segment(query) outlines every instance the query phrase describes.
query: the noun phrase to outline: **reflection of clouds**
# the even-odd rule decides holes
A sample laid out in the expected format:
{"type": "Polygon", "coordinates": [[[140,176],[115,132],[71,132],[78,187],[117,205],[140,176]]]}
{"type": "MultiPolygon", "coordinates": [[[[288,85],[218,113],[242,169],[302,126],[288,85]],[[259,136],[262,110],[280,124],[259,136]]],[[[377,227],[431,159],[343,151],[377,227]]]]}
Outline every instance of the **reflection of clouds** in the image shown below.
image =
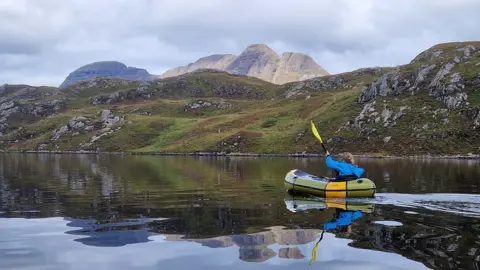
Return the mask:
{"type": "MultiPolygon", "coordinates": [[[[308,263],[310,253],[315,245],[315,241],[295,246],[288,246],[277,244],[268,245],[269,249],[279,254],[284,254],[286,248],[291,249],[295,248],[307,257],[302,259],[292,260],[277,256],[261,263],[249,263],[239,260],[239,254],[238,247],[214,248],[207,248],[189,241],[166,241],[165,237],[160,235],[149,237],[150,242],[134,245],[114,247],[95,247],[84,245],[75,241],[79,236],[63,233],[71,229],[65,225],[70,222],[57,217],[46,219],[0,219],[0,269],[6,269],[13,270],[26,268],[36,270],[53,269],[64,269],[79,270],[87,269],[120,270],[186,269],[213,270],[229,268],[229,270],[246,269],[250,270],[265,269],[313,269],[308,263]],[[16,256],[7,253],[13,250],[16,256]]],[[[350,240],[340,239],[326,232],[317,253],[316,267],[326,269],[427,269],[422,264],[408,260],[398,254],[354,248],[349,246],[350,240]]]]}

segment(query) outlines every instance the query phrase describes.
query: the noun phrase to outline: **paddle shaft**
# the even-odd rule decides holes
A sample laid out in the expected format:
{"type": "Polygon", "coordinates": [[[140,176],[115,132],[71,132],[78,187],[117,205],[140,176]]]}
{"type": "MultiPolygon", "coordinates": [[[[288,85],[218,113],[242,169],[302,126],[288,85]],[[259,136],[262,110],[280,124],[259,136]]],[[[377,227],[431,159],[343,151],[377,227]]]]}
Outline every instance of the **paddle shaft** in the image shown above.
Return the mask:
{"type": "Polygon", "coordinates": [[[323,141],[321,144],[325,152],[328,152],[326,148],[323,143],[323,141]]]}

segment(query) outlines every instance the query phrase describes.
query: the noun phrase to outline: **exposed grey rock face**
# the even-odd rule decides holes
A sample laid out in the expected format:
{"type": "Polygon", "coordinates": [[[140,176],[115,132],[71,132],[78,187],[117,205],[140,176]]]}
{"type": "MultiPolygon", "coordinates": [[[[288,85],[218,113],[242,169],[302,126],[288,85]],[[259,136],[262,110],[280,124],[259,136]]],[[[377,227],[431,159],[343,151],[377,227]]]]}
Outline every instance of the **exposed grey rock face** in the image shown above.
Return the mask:
{"type": "Polygon", "coordinates": [[[479,126],[480,128],[480,110],[477,109],[477,113],[475,118],[473,119],[474,129],[478,128],[479,126]]]}
{"type": "Polygon", "coordinates": [[[187,105],[184,110],[187,111],[190,109],[194,109],[209,108],[214,107],[212,108],[222,109],[226,109],[231,107],[232,105],[228,103],[222,101],[217,103],[208,101],[200,100],[198,100],[193,103],[187,105]]]}
{"type": "Polygon", "coordinates": [[[109,104],[113,104],[124,100],[141,99],[145,100],[161,98],[186,98],[190,97],[199,98],[212,96],[226,98],[243,98],[264,99],[268,98],[263,92],[259,91],[255,92],[252,85],[241,84],[234,82],[214,82],[200,78],[196,80],[193,84],[189,80],[186,75],[182,75],[177,78],[170,80],[162,80],[162,79],[145,82],[139,85],[137,89],[132,89],[120,92],[116,92],[109,94],[103,94],[90,98],[91,105],[109,104]],[[206,87],[210,88],[212,92],[207,92],[206,87]]]}
{"type": "Polygon", "coordinates": [[[474,45],[467,45],[467,46],[460,48],[457,49],[458,52],[464,52],[462,53],[465,55],[461,56],[460,60],[463,61],[467,60],[472,54],[478,50],[474,45]]]}
{"type": "Polygon", "coordinates": [[[89,81],[97,77],[110,78],[117,78],[130,80],[147,81],[153,79],[153,76],[144,69],[137,68],[133,67],[128,67],[124,64],[116,61],[102,61],[100,62],[95,62],[81,67],[70,73],[65,80],[60,86],[60,88],[64,88],[70,85],[78,83],[84,81],[89,81]]]}
{"type": "Polygon", "coordinates": [[[164,78],[176,76],[195,71],[205,69],[221,70],[223,71],[235,60],[236,56],[229,54],[216,54],[204,57],[203,57],[194,62],[187,65],[174,68],[167,71],[158,77],[164,78]]]}
{"type": "MultiPolygon", "coordinates": [[[[375,112],[375,109],[376,101],[373,101],[373,102],[365,104],[362,110],[358,116],[354,119],[353,126],[357,128],[362,128],[362,127],[364,123],[369,123],[373,117],[374,120],[378,115],[378,112],[375,112]]],[[[351,125],[349,121],[346,125],[347,126],[351,125]]]]}
{"type": "Polygon", "coordinates": [[[434,64],[427,67],[420,69],[418,73],[414,83],[412,87],[409,89],[412,93],[413,94],[419,91],[421,87],[424,83],[426,80],[428,76],[436,67],[436,65],[434,64]]]}
{"type": "Polygon", "coordinates": [[[456,109],[467,102],[468,95],[465,93],[458,93],[454,96],[444,96],[440,98],[445,105],[450,109],[456,109]]]}
{"type": "Polygon", "coordinates": [[[450,81],[444,82],[445,77],[455,65],[454,63],[447,63],[444,67],[439,70],[429,85],[429,95],[434,97],[438,97],[451,94],[457,90],[465,88],[461,81],[461,77],[459,73],[455,73],[450,76],[450,81]]]}
{"type": "Polygon", "coordinates": [[[292,98],[296,96],[303,95],[307,95],[307,92],[305,90],[315,91],[319,91],[337,89],[346,89],[351,88],[354,86],[345,82],[342,76],[330,76],[326,77],[318,77],[311,79],[286,85],[285,87],[288,87],[285,93],[285,98],[292,98]]]}
{"type": "Polygon", "coordinates": [[[377,95],[377,84],[378,83],[374,82],[369,86],[364,86],[359,97],[357,101],[357,103],[362,104],[371,100],[375,99],[377,95]]]}
{"type": "Polygon", "coordinates": [[[119,116],[115,116],[110,110],[106,109],[101,111],[100,110],[101,119],[103,122],[103,126],[105,127],[109,127],[121,121],[121,119],[119,116]]]}
{"type": "Polygon", "coordinates": [[[385,76],[384,74],[380,80],[380,85],[378,86],[379,90],[379,95],[384,97],[391,93],[392,91],[392,89],[388,86],[387,81],[387,79],[388,77],[386,73],[385,76]]]}
{"type": "Polygon", "coordinates": [[[10,117],[16,116],[20,118],[29,117],[46,117],[55,114],[59,112],[65,108],[65,104],[63,100],[49,100],[37,102],[22,104],[17,101],[10,100],[6,102],[0,103],[0,132],[5,133],[4,131],[8,128],[9,124],[8,121],[10,117]]]}
{"type": "Polygon", "coordinates": [[[427,50],[421,53],[413,59],[410,63],[413,63],[421,61],[428,61],[433,60],[440,57],[443,52],[442,50],[438,50],[430,51],[432,50],[427,50]]]}
{"type": "Polygon", "coordinates": [[[89,119],[83,116],[76,116],[71,119],[67,125],[61,126],[58,130],[56,129],[52,131],[52,140],[55,141],[59,139],[62,136],[68,133],[72,133],[72,135],[76,134],[76,135],[80,134],[80,132],[84,130],[85,124],[90,123],[89,119]]]}
{"type": "MultiPolygon", "coordinates": [[[[86,117],[82,116],[76,116],[71,119],[66,125],[62,126],[58,129],[52,130],[52,140],[55,141],[59,139],[59,138],[68,134],[75,136],[86,132],[90,132],[96,130],[101,130],[108,128],[110,131],[110,127],[115,124],[120,122],[123,119],[113,114],[111,110],[106,109],[99,111],[100,122],[95,122],[91,124],[92,120],[86,117]]],[[[94,141],[98,139],[97,137],[94,141]]]]}
{"type": "Polygon", "coordinates": [[[311,57],[301,53],[287,52],[283,53],[281,57],[274,51],[265,44],[254,44],[249,46],[238,56],[230,54],[217,54],[201,58],[195,62],[190,64],[172,69],[159,76],[160,78],[164,78],[181,75],[186,73],[204,69],[209,69],[229,72],[233,74],[251,76],[276,84],[282,84],[294,81],[300,81],[323,76],[330,74],[314,61],[311,57]]]}
{"type": "Polygon", "coordinates": [[[0,86],[0,96],[3,96],[1,95],[5,94],[7,88],[7,84],[4,84],[0,86]]]}

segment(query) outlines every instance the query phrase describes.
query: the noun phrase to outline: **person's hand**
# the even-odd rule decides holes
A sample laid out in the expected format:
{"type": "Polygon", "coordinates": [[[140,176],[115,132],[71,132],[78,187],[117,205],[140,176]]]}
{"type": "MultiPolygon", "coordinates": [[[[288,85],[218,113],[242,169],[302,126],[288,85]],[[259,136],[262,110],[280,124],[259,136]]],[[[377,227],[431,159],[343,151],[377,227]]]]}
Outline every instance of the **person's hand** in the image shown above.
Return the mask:
{"type": "Polygon", "coordinates": [[[329,157],[330,153],[327,149],[326,154],[327,157],[328,155],[329,157]]]}

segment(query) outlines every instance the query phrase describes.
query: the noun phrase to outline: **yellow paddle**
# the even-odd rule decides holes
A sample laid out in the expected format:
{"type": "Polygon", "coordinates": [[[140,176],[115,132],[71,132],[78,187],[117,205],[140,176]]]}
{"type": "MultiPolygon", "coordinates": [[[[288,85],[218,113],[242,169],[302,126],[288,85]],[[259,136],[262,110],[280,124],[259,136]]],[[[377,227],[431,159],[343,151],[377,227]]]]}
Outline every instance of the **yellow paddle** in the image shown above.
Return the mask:
{"type": "Polygon", "coordinates": [[[312,131],[315,136],[320,142],[325,152],[327,152],[327,151],[323,143],[323,141],[318,132],[312,119],[311,122],[311,127],[312,131]]]}
{"type": "Polygon", "coordinates": [[[320,238],[317,242],[315,246],[312,251],[312,256],[310,261],[309,262],[310,265],[313,264],[313,263],[316,259],[317,249],[320,243],[323,238],[324,231],[323,229],[320,237],[320,238]]]}

